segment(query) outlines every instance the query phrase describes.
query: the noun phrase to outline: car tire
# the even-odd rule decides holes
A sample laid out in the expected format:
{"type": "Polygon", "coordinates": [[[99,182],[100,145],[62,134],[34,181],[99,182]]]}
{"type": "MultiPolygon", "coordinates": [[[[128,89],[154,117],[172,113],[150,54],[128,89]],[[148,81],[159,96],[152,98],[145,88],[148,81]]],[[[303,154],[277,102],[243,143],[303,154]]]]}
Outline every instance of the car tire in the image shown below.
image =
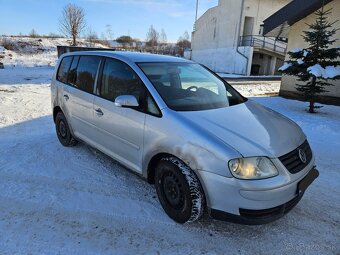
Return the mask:
{"type": "Polygon", "coordinates": [[[204,194],[199,180],[195,174],[185,163],[174,157],[167,157],[161,159],[156,168],[155,177],[155,186],[159,200],[164,210],[168,215],[171,218],[178,223],[193,222],[199,219],[203,215],[205,204],[204,194]]]}
{"type": "Polygon", "coordinates": [[[62,112],[58,112],[56,117],[55,122],[57,136],[60,142],[63,146],[69,147],[74,146],[77,144],[77,140],[72,136],[68,123],[65,116],[62,112]]]}

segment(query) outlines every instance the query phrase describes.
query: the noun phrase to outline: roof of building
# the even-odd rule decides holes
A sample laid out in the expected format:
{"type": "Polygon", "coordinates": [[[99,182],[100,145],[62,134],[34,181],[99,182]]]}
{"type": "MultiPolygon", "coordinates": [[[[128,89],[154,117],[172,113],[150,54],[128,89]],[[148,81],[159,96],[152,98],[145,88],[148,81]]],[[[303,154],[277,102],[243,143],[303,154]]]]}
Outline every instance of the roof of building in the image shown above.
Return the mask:
{"type": "Polygon", "coordinates": [[[334,0],[294,0],[282,8],[271,16],[264,20],[264,36],[281,37],[288,37],[289,27],[295,23],[311,14],[323,6],[334,0]]]}
{"type": "Polygon", "coordinates": [[[66,55],[97,55],[102,56],[113,57],[127,61],[132,62],[138,63],[139,62],[192,62],[183,58],[175,57],[166,55],[162,55],[146,53],[133,52],[123,51],[77,51],[79,52],[66,53],[66,55]]]}

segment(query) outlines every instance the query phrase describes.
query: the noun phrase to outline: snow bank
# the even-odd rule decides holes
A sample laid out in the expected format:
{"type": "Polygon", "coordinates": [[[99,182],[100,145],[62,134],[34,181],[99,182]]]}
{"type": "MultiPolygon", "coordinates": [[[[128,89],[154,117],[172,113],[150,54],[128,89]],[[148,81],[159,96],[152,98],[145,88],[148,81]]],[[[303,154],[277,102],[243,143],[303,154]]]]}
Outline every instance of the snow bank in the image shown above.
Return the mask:
{"type": "Polygon", "coordinates": [[[256,83],[256,81],[255,81],[251,84],[247,84],[237,85],[242,83],[233,83],[232,86],[240,93],[244,96],[247,97],[257,96],[270,95],[277,95],[279,94],[280,86],[280,81],[273,81],[260,83],[256,83]]]}
{"type": "Polygon", "coordinates": [[[321,65],[317,64],[316,65],[309,67],[307,70],[309,73],[319,78],[330,79],[332,79],[336,77],[336,76],[340,76],[340,66],[326,66],[324,69],[321,65]]]}
{"type": "MultiPolygon", "coordinates": [[[[0,46],[0,52],[4,57],[2,60],[6,68],[23,67],[38,67],[55,66],[57,59],[57,46],[64,45],[70,45],[71,40],[66,38],[37,38],[15,37],[10,37],[2,36],[0,39],[0,45],[2,44],[4,46],[0,46]],[[3,52],[1,50],[2,48],[3,52]]],[[[79,41],[79,46],[89,46],[85,40],[81,39],[79,41]]],[[[104,46],[96,43],[93,47],[103,48],[104,46]]]]}

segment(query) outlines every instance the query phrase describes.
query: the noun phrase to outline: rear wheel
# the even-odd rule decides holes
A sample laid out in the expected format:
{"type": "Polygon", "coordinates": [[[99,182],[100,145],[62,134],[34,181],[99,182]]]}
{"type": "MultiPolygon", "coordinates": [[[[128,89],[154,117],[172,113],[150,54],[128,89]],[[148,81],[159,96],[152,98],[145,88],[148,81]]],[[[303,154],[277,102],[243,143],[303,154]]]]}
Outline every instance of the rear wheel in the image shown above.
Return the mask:
{"type": "Polygon", "coordinates": [[[56,130],[57,135],[59,140],[61,144],[68,147],[70,146],[74,146],[77,144],[77,140],[75,140],[70,131],[70,129],[67,121],[66,118],[62,112],[58,112],[56,118],[55,122],[56,130]]]}
{"type": "Polygon", "coordinates": [[[190,168],[177,158],[173,157],[169,157],[161,159],[161,160],[156,168],[155,179],[155,184],[158,197],[163,208],[170,218],[179,223],[192,222],[197,220],[202,216],[204,209],[204,197],[201,185],[196,175],[190,168]]]}

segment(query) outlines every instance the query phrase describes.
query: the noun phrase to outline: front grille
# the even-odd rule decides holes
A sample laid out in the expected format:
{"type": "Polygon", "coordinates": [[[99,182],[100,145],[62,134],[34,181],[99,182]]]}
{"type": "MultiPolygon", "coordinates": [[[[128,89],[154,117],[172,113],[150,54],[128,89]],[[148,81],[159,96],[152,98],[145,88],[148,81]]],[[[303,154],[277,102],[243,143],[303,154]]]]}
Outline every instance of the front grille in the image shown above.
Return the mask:
{"type": "Polygon", "coordinates": [[[307,140],[304,143],[294,150],[278,158],[287,169],[290,173],[294,174],[299,172],[307,166],[310,162],[312,158],[312,151],[309,144],[307,140]],[[299,154],[299,149],[300,149],[305,153],[306,157],[306,161],[304,164],[301,160],[299,154]]]}

